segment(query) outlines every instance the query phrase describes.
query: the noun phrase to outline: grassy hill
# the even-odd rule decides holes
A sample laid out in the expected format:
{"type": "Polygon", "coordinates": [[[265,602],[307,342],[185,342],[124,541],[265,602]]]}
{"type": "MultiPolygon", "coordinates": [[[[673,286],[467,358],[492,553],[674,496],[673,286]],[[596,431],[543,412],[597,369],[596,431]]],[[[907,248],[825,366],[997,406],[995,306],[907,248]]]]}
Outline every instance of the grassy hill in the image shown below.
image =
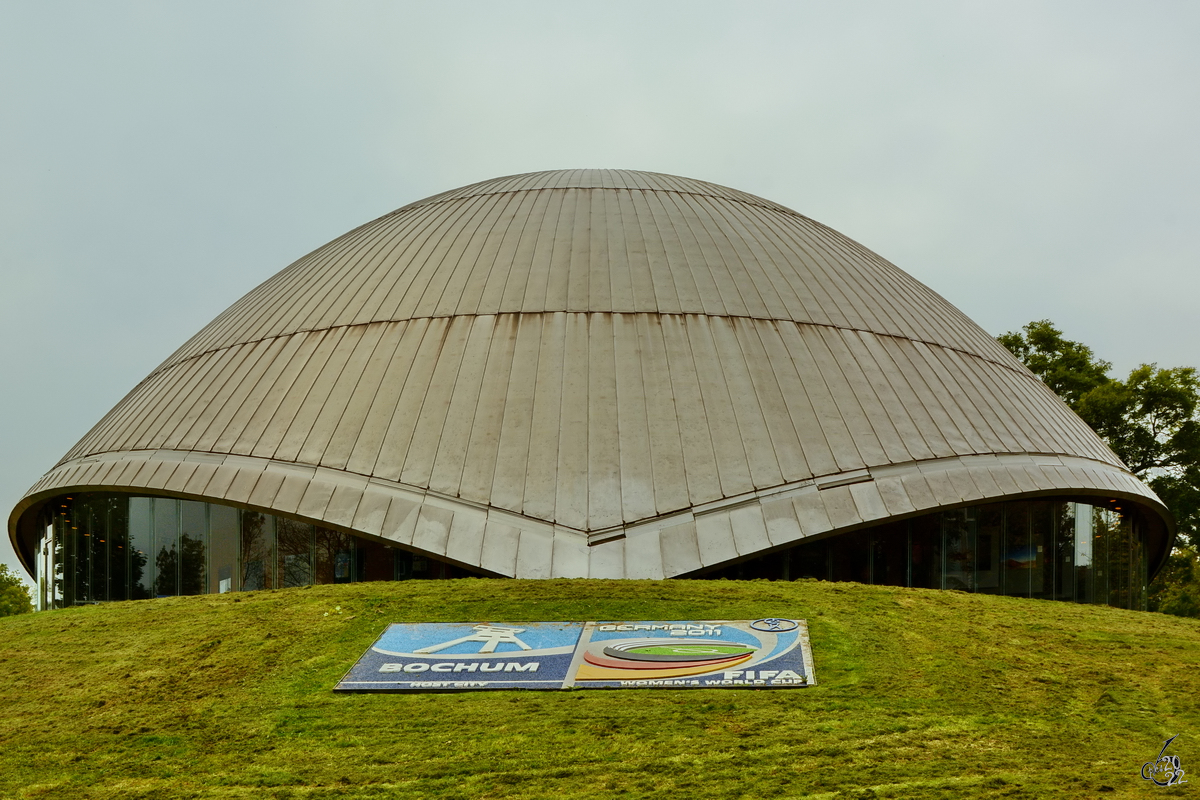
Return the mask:
{"type": "Polygon", "coordinates": [[[1200,783],[1200,621],[1114,609],[953,593],[813,582],[461,581],[363,584],[121,603],[0,619],[0,798],[692,797],[1109,798],[1198,795],[1200,783]],[[760,618],[768,615],[808,619],[819,686],[793,690],[647,690],[471,693],[430,695],[334,695],[330,689],[389,622],[760,618]],[[1173,734],[1182,734],[1172,748],[1193,781],[1162,790],[1140,779],[1139,770],[1173,734]]]}

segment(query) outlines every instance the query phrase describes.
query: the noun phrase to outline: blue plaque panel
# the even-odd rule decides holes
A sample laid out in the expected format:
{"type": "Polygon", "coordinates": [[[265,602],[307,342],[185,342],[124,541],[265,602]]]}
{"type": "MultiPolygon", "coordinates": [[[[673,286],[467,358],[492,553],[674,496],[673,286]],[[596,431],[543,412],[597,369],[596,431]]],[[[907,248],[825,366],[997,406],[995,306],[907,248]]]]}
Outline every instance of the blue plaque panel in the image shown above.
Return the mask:
{"type": "Polygon", "coordinates": [[[806,621],[783,618],[753,620],[487,623],[398,623],[390,625],[336,686],[335,692],[367,692],[456,691],[492,689],[641,688],[793,688],[815,685],[806,621]]]}

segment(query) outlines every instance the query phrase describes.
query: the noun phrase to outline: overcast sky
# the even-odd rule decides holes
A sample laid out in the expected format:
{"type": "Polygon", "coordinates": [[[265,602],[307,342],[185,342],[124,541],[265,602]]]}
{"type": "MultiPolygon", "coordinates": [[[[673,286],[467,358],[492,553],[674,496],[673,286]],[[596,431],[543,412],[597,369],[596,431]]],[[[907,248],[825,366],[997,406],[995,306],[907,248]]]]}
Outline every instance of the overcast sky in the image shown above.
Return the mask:
{"type": "MultiPolygon", "coordinates": [[[[851,236],[934,288],[994,335],[1046,317],[1125,372],[1140,362],[1198,366],[1200,167],[1200,4],[1073,2],[560,2],[61,2],[6,0],[0,4],[0,440],[0,503],[5,517],[27,489],[163,358],[245,292],[305,253],[353,227],[421,197],[495,176],[558,168],[630,168],[677,174],[735,187],[777,201],[851,236]]],[[[17,566],[6,537],[0,537],[0,561],[17,566]]]]}

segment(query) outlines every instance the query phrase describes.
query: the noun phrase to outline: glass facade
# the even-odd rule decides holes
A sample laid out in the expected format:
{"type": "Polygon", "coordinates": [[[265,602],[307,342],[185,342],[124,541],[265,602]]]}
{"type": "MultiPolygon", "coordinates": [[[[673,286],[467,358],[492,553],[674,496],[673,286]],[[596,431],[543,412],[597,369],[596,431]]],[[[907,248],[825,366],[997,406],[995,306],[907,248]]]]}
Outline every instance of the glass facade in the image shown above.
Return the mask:
{"type": "Polygon", "coordinates": [[[465,577],[477,574],[466,569],[370,539],[280,517],[204,502],[110,493],[81,493],[57,498],[46,505],[40,525],[41,537],[36,546],[37,608],[44,609],[108,601],[287,587],[321,583],[465,577]]]}
{"type": "MultiPolygon", "coordinates": [[[[456,578],[482,574],[373,539],[268,514],[203,502],[112,493],[82,493],[57,498],[44,507],[35,555],[38,609],[107,601],[366,581],[456,578]]],[[[1146,550],[1137,516],[1117,500],[1089,504],[1056,498],[993,503],[939,512],[813,541],[689,577],[788,580],[805,578],[998,594],[1145,609],[1148,580],[1146,550]]]]}
{"type": "Polygon", "coordinates": [[[1148,574],[1144,536],[1134,515],[1118,499],[1096,504],[1050,499],[1003,502],[944,511],[813,541],[695,576],[709,578],[793,580],[805,578],[924,588],[933,588],[1100,604],[1138,610],[1145,610],[1148,574]]]}

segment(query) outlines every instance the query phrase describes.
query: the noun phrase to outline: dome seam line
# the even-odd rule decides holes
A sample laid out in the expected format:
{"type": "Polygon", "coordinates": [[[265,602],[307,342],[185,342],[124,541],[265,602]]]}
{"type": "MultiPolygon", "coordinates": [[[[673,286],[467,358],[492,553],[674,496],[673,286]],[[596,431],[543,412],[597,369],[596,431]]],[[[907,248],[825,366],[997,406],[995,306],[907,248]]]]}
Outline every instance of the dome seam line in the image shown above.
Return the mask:
{"type": "Polygon", "coordinates": [[[415,202],[389,212],[359,227],[364,227],[414,209],[434,206],[482,197],[551,191],[565,191],[571,189],[590,191],[612,191],[649,192],[711,198],[728,201],[779,212],[815,223],[816,221],[792,209],[764,200],[760,202],[710,193],[672,189],[662,189],[646,187],[632,187],[553,186],[521,189],[513,189],[454,196],[436,200],[415,202]]]}
{"type": "Polygon", "coordinates": [[[1012,366],[980,354],[930,340],[854,327],[809,321],[801,322],[784,318],[763,317],[746,314],[715,314],[700,312],[672,312],[668,313],[639,311],[583,311],[549,310],[545,311],[503,311],[490,314],[471,313],[415,316],[400,320],[376,320],[335,325],[322,328],[307,328],[241,341],[218,347],[213,347],[157,367],[135,386],[135,390],[152,378],[171,368],[200,358],[207,355],[246,345],[252,345],[302,334],[318,333],[348,328],[424,320],[467,318],[510,315],[519,316],[544,315],[560,313],[593,315],[597,314],[630,315],[644,314],[665,317],[682,317],[695,316],[713,319],[744,319],[776,323],[790,323],[800,327],[805,326],[858,333],[863,333],[895,340],[914,342],[975,358],[993,364],[1023,377],[1033,377],[1012,366]]]}

